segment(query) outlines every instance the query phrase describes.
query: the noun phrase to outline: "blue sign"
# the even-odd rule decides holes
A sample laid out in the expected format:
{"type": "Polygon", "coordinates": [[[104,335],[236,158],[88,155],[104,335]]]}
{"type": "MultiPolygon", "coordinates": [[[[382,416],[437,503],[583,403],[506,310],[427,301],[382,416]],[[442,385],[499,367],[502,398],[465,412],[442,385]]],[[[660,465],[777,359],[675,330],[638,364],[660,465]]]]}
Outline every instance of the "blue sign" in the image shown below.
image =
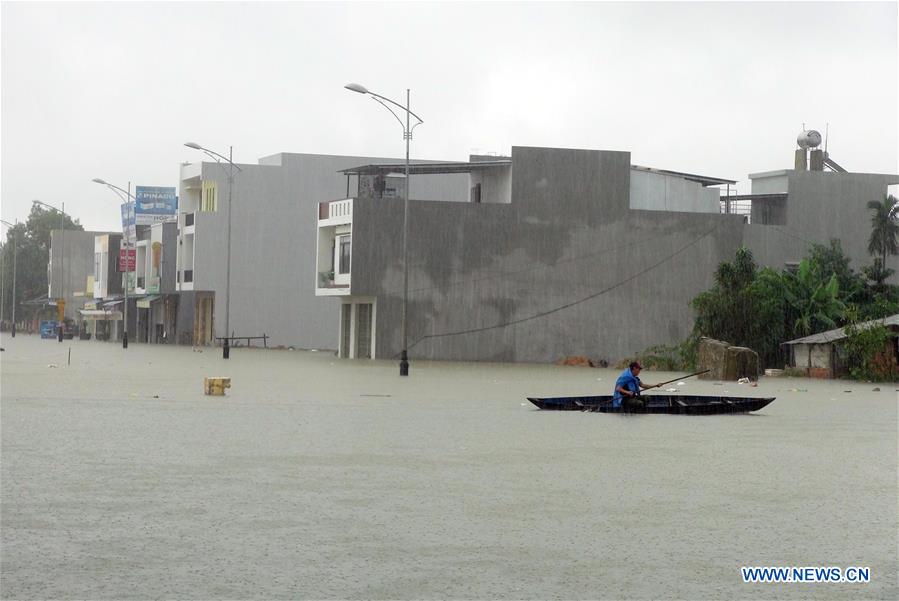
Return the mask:
{"type": "Polygon", "coordinates": [[[176,219],[178,201],[175,187],[137,186],[135,194],[135,225],[149,225],[176,219]]]}
{"type": "Polygon", "coordinates": [[[121,204],[122,224],[123,233],[129,244],[133,246],[136,242],[135,214],[133,205],[130,203],[121,204]]]}
{"type": "Polygon", "coordinates": [[[57,338],[57,320],[40,320],[40,337],[43,339],[53,339],[57,338]]]}

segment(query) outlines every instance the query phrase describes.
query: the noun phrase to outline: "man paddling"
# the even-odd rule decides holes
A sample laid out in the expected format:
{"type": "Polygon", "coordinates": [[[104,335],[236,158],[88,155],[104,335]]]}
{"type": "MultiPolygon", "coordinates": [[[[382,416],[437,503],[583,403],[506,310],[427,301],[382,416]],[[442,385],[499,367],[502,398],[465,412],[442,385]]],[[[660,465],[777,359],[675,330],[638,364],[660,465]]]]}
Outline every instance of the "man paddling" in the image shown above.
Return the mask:
{"type": "Polygon", "coordinates": [[[638,377],[642,367],[639,362],[633,361],[629,365],[620,375],[616,381],[615,386],[612,406],[616,408],[621,408],[623,403],[626,410],[642,409],[644,406],[643,401],[638,398],[641,390],[649,389],[658,387],[660,385],[647,385],[642,383],[638,377]]]}

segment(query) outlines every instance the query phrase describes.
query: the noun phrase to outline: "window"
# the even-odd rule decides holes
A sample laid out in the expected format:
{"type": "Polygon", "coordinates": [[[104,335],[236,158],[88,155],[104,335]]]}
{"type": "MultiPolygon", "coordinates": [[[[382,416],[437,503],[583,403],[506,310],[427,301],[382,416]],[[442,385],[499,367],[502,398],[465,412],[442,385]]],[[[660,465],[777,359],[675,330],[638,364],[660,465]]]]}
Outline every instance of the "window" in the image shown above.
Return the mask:
{"type": "Polygon", "coordinates": [[[216,181],[203,181],[201,199],[200,210],[206,212],[217,211],[217,196],[216,181]]]}
{"type": "Polygon", "coordinates": [[[338,274],[350,274],[351,243],[351,235],[341,235],[339,238],[339,263],[338,274]]]}

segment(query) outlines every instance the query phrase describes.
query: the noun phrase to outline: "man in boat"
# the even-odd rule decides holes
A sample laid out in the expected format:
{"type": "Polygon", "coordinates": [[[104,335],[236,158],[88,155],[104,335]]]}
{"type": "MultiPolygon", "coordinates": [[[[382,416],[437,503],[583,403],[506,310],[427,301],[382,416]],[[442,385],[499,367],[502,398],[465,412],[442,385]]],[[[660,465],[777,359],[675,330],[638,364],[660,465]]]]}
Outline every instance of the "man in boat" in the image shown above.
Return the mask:
{"type": "Polygon", "coordinates": [[[613,407],[621,408],[623,404],[625,410],[638,410],[643,408],[644,404],[640,396],[641,390],[650,389],[659,386],[644,384],[640,381],[639,377],[642,367],[639,362],[633,361],[629,365],[620,375],[616,381],[613,396],[613,407]]]}

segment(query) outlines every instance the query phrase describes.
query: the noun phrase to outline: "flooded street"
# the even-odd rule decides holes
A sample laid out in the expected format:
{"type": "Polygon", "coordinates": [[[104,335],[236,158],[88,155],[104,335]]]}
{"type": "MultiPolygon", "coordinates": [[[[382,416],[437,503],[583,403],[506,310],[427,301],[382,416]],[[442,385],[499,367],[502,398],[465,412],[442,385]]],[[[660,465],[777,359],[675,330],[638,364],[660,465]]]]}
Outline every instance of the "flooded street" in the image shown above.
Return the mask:
{"type": "MultiPolygon", "coordinates": [[[[540,365],[411,362],[410,378],[400,379],[395,361],[338,361],[331,353],[235,349],[224,362],[220,350],[103,343],[2,337],[2,598],[6,599],[86,598],[277,599],[588,599],[657,598],[700,599],[884,599],[897,597],[897,385],[767,378],[757,387],[685,379],[683,393],[778,397],[758,414],[735,416],[627,416],[535,410],[525,396],[610,394],[617,371],[540,365]],[[741,566],[870,566],[870,584],[743,584],[741,566]],[[231,376],[233,385],[225,397],[203,396],[203,376],[231,376]]],[[[675,378],[679,374],[645,372],[645,383],[675,378]]]]}

